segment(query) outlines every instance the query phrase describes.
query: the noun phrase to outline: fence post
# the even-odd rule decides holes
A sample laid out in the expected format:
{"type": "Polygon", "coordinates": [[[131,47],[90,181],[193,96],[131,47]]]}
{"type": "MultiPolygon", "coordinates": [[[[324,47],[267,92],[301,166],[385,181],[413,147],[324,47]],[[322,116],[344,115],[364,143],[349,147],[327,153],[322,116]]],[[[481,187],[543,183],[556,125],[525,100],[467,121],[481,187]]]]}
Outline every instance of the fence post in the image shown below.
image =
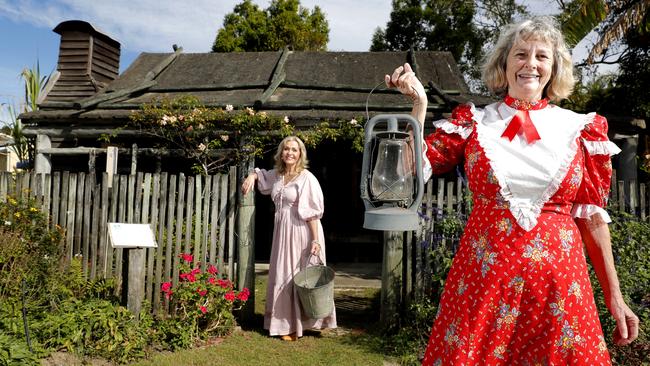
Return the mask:
{"type": "Polygon", "coordinates": [[[395,325],[399,317],[399,307],[401,302],[403,246],[404,236],[403,232],[397,231],[385,231],[383,238],[382,282],[381,295],[380,321],[384,327],[389,328],[395,325]]]}
{"type": "MultiPolygon", "coordinates": [[[[246,304],[242,310],[242,320],[252,320],[254,313],[255,292],[254,285],[254,278],[255,274],[254,267],[254,232],[255,224],[254,219],[255,215],[254,194],[254,189],[245,196],[240,193],[238,195],[237,235],[238,239],[238,273],[237,278],[239,290],[245,287],[250,290],[250,297],[246,304]]],[[[237,179],[238,183],[242,181],[254,167],[254,161],[250,159],[240,164],[237,179]]]]}

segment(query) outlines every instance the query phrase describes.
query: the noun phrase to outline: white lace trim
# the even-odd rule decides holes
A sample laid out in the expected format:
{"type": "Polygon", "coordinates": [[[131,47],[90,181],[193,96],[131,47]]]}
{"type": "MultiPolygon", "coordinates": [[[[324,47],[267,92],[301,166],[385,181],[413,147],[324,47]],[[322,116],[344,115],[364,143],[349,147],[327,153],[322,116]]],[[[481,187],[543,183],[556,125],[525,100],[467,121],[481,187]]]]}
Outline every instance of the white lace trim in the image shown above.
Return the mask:
{"type": "MultiPolygon", "coordinates": [[[[545,203],[554,195],[567,174],[571,163],[574,158],[577,151],[577,139],[585,125],[592,122],[595,114],[584,115],[578,122],[577,127],[570,138],[569,153],[562,157],[558,168],[551,180],[539,197],[531,203],[526,197],[515,197],[511,189],[508,185],[504,173],[495,168],[495,157],[500,154],[496,150],[497,142],[489,141],[482,137],[481,129],[477,127],[477,140],[484,151],[494,174],[496,177],[500,187],[500,192],[503,197],[509,204],[509,209],[519,226],[528,231],[532,230],[537,224],[537,220],[545,203]]],[[[482,123],[483,113],[472,115],[482,117],[476,120],[477,124],[482,123]]],[[[499,104],[497,103],[494,107],[498,108],[499,104]]]]}
{"type": "Polygon", "coordinates": [[[616,144],[609,140],[605,141],[588,141],[583,138],[582,141],[587,150],[590,155],[607,155],[612,156],[617,154],[621,152],[621,150],[616,144]]]}
{"type": "Polygon", "coordinates": [[[609,215],[606,210],[596,205],[590,204],[575,204],[572,209],[571,215],[575,218],[580,218],[589,219],[594,215],[598,215],[602,218],[604,222],[609,223],[612,221],[609,215]]]}
{"type": "Polygon", "coordinates": [[[455,133],[459,135],[464,139],[467,139],[473,130],[473,127],[465,127],[456,125],[450,122],[446,118],[441,120],[435,121],[433,123],[435,127],[441,129],[448,134],[455,133]]]}

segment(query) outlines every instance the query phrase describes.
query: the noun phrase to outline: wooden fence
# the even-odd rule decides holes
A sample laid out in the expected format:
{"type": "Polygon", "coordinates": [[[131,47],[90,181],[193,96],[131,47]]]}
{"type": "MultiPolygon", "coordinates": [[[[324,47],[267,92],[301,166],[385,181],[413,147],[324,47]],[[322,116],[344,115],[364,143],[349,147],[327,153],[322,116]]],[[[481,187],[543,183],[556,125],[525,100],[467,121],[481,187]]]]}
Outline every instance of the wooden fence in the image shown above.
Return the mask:
{"type": "Polygon", "coordinates": [[[52,227],[57,225],[65,230],[64,256],[68,261],[75,256],[81,256],[84,274],[91,279],[99,277],[114,278],[121,284],[123,249],[115,249],[109,244],[107,229],[109,222],[133,223],[150,223],[159,247],[147,249],[145,289],[145,298],[152,303],[154,312],[160,311],[163,304],[159,290],[162,282],[172,280],[176,286],[178,279],[180,253],[191,253],[194,257],[194,263],[215,263],[220,272],[235,280],[235,236],[236,168],[231,168],[228,174],[208,176],[190,176],[161,173],[138,173],[134,175],[115,175],[110,183],[105,172],[100,182],[96,182],[94,175],[82,173],[58,172],[42,175],[31,173],[21,173],[14,176],[10,173],[0,173],[0,200],[5,201],[8,195],[34,198],[45,214],[49,216],[52,227]]]}

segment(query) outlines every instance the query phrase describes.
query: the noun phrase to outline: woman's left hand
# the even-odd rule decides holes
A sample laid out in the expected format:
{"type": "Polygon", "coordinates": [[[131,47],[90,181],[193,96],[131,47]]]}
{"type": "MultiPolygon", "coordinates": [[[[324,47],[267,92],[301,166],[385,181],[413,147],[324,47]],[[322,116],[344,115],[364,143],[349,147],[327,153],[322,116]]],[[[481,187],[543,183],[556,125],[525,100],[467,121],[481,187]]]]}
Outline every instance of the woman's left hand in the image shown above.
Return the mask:
{"type": "Polygon", "coordinates": [[[311,244],[311,254],[318,255],[320,252],[320,243],[314,240],[311,244]]]}
{"type": "Polygon", "coordinates": [[[610,306],[610,311],[616,322],[617,326],[613,333],[613,339],[616,344],[620,346],[628,345],[638,337],[639,327],[639,319],[632,311],[625,302],[621,300],[622,301],[613,301],[610,306]]]}

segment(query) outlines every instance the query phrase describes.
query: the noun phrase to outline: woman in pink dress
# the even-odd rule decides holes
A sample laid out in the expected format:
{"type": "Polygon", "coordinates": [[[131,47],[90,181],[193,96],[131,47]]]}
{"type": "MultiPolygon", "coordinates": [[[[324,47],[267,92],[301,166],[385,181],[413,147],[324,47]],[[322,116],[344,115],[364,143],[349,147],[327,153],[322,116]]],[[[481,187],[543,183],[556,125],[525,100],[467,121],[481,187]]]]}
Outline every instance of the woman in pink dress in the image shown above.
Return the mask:
{"type": "MultiPolygon", "coordinates": [[[[587,251],[604,292],[606,305],[618,325],[613,335],[615,344],[623,345],[631,343],[638,335],[639,320],[626,304],[620,290],[611,249],[608,214],[604,209],[609,191],[611,168],[610,156],[620,151],[607,137],[607,121],[596,113],[578,114],[550,104],[569,96],[574,82],[571,59],[561,34],[550,18],[541,17],[515,24],[505,29],[484,66],[484,80],[489,89],[503,99],[480,109],[471,104],[456,107],[450,119],[433,122],[437,130],[426,138],[426,155],[434,174],[446,172],[463,160],[474,205],[448,276],[423,361],[427,365],[608,365],[610,360],[594,300],[583,248],[587,251]]],[[[413,115],[423,124],[427,105],[425,90],[407,63],[386,77],[386,83],[414,99],[413,115]]]]}
{"type": "Polygon", "coordinates": [[[271,196],[275,206],[274,230],[272,244],[264,321],[264,328],[269,330],[270,336],[280,336],[282,340],[293,341],[302,336],[305,329],[337,328],[335,310],[328,317],[321,319],[310,319],[302,314],[299,299],[293,284],[293,276],[306,267],[310,258],[312,263],[318,262],[318,257],[325,263],[325,246],[323,229],[320,220],[324,211],[323,193],[317,179],[312,173],[306,170],[308,161],[304,144],[298,137],[290,136],[282,140],[275,155],[275,168],[271,170],[257,169],[246,178],[241,187],[243,194],[247,194],[256,183],[260,193],[271,196]]]}

